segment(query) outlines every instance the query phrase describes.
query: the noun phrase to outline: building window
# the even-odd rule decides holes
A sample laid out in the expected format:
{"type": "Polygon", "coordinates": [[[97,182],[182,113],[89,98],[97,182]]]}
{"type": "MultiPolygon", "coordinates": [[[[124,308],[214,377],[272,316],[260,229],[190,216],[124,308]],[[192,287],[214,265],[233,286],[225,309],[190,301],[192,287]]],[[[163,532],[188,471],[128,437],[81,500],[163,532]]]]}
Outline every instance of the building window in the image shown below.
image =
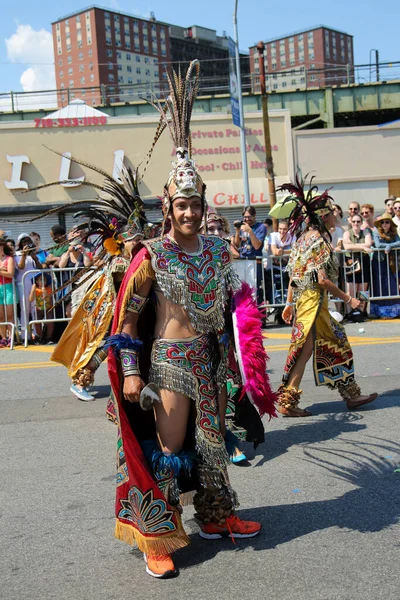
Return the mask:
{"type": "Polygon", "coordinates": [[[290,65],[294,65],[295,64],[295,60],[296,59],[292,58],[290,60],[290,65]]]}
{"type": "Polygon", "coordinates": [[[141,62],[141,57],[136,55],[136,62],[140,62],[139,63],[141,62]]]}
{"type": "Polygon", "coordinates": [[[291,81],[291,85],[294,85],[292,86],[296,85],[297,81],[296,79],[292,79],[291,81]]]}
{"type": "Polygon", "coordinates": [[[145,75],[148,76],[150,76],[150,70],[148,69],[145,70],[145,75]]]}
{"type": "Polygon", "coordinates": [[[127,67],[127,72],[131,73],[132,72],[132,68],[129,64],[127,67]]]}
{"type": "Polygon", "coordinates": [[[126,59],[127,61],[131,61],[131,55],[130,53],[126,53],[126,59]]]}
{"type": "Polygon", "coordinates": [[[61,58],[59,61],[59,66],[62,66],[63,64],[63,62],[61,58]]]}
{"type": "Polygon", "coordinates": [[[282,88],[286,88],[287,87],[287,83],[288,82],[284,81],[282,83],[282,88]]]}
{"type": "Polygon", "coordinates": [[[121,83],[125,82],[124,81],[123,76],[119,76],[118,78],[118,82],[121,83]]]}
{"type": "Polygon", "coordinates": [[[304,84],[305,82],[305,77],[301,77],[300,79],[300,83],[304,84]]]}
{"type": "Polygon", "coordinates": [[[137,79],[137,83],[140,84],[142,83],[142,80],[141,79],[137,79]]]}
{"type": "Polygon", "coordinates": [[[124,17],[124,23],[129,24],[129,17],[124,17]]]}
{"type": "Polygon", "coordinates": [[[63,71],[60,71],[59,74],[60,78],[63,78],[63,71]]]}
{"type": "Polygon", "coordinates": [[[83,52],[80,52],[78,56],[79,60],[83,60],[83,52]]]}
{"type": "Polygon", "coordinates": [[[112,26],[108,25],[105,27],[105,31],[107,32],[111,32],[111,27],[112,26]]]}
{"type": "Polygon", "coordinates": [[[165,49],[162,49],[161,51],[161,55],[165,57],[167,54],[165,49]]]}
{"type": "Polygon", "coordinates": [[[71,68],[68,69],[68,74],[71,75],[73,74],[73,69],[71,68]]]}
{"type": "Polygon", "coordinates": [[[120,40],[116,40],[115,44],[117,48],[118,47],[121,47],[121,42],[120,40]]]}
{"type": "Polygon", "coordinates": [[[89,36],[87,39],[87,43],[90,45],[92,42],[92,40],[89,36]]]}
{"type": "Polygon", "coordinates": [[[281,60],[281,67],[284,68],[286,67],[286,60],[281,60]]]}
{"type": "Polygon", "coordinates": [[[150,58],[149,57],[145,57],[145,63],[148,64],[150,63],[150,58]]]}
{"type": "Polygon", "coordinates": [[[131,48],[130,38],[125,37],[125,47],[129,49],[131,48]]]}
{"type": "Polygon", "coordinates": [[[277,67],[276,63],[272,63],[272,70],[276,70],[276,65],[277,67]]]}
{"type": "Polygon", "coordinates": [[[316,57],[315,56],[314,52],[310,52],[309,55],[309,59],[312,60],[316,57]]]}
{"type": "Polygon", "coordinates": [[[113,56],[113,52],[112,49],[107,49],[106,53],[107,55],[107,57],[111,57],[113,56]]]}
{"type": "Polygon", "coordinates": [[[78,48],[82,48],[82,41],[80,41],[82,40],[78,41],[77,46],[78,48]]]}
{"type": "Polygon", "coordinates": [[[94,74],[92,74],[94,73],[90,74],[90,81],[94,81],[94,74]]]}
{"type": "Polygon", "coordinates": [[[81,83],[84,84],[85,84],[85,78],[83,75],[80,80],[81,83]]]}
{"type": "Polygon", "coordinates": [[[117,66],[117,70],[120,71],[122,71],[122,64],[118,64],[117,66]]]}
{"type": "Polygon", "coordinates": [[[109,20],[110,18],[110,13],[108,12],[106,12],[104,13],[105,19],[109,20]]]}
{"type": "Polygon", "coordinates": [[[129,84],[133,84],[133,79],[132,78],[128,78],[127,83],[129,84]]]}
{"type": "Polygon", "coordinates": [[[79,14],[77,17],[76,15],[76,22],[79,23],[80,23],[80,19],[81,21],[80,16],[79,14]]]}
{"type": "Polygon", "coordinates": [[[274,83],[276,84],[272,84],[274,85],[272,86],[274,90],[277,90],[278,88],[278,84],[274,83]]]}
{"type": "Polygon", "coordinates": [[[310,76],[310,81],[314,81],[316,80],[316,76],[313,74],[311,75],[310,76]]]}
{"type": "Polygon", "coordinates": [[[108,70],[113,70],[114,66],[114,63],[110,62],[108,62],[108,70]]]}
{"type": "Polygon", "coordinates": [[[117,51],[116,54],[117,58],[121,59],[122,57],[122,53],[119,51],[117,51]]]}
{"type": "Polygon", "coordinates": [[[136,68],[136,73],[139,74],[141,74],[141,68],[139,67],[136,68]]]}
{"type": "Polygon", "coordinates": [[[315,69],[315,64],[310,64],[310,69],[315,69]]]}
{"type": "Polygon", "coordinates": [[[89,62],[89,70],[93,70],[93,63],[91,62],[89,62]]]}
{"type": "Polygon", "coordinates": [[[115,35],[121,36],[120,35],[120,29],[119,27],[115,27],[115,35]]]}
{"type": "Polygon", "coordinates": [[[84,65],[82,64],[80,65],[79,66],[79,70],[80,72],[84,72],[84,65]]]}
{"type": "Polygon", "coordinates": [[[114,75],[110,73],[108,75],[108,81],[110,82],[114,82],[114,75]]]}
{"type": "Polygon", "coordinates": [[[70,52],[71,50],[71,45],[69,44],[66,45],[67,52],[70,52]]]}
{"type": "Polygon", "coordinates": [[[69,65],[70,64],[72,63],[72,58],[70,55],[67,60],[69,65]]]}
{"type": "Polygon", "coordinates": [[[69,82],[69,86],[71,89],[74,85],[74,82],[75,81],[71,80],[69,82]]]}
{"type": "Polygon", "coordinates": [[[112,45],[112,41],[111,37],[106,37],[106,44],[108,45],[112,45]]]}
{"type": "Polygon", "coordinates": [[[61,30],[60,29],[60,23],[57,23],[56,26],[57,31],[61,30]]]}
{"type": "Polygon", "coordinates": [[[92,57],[92,49],[89,49],[88,54],[89,57],[92,57]]]}

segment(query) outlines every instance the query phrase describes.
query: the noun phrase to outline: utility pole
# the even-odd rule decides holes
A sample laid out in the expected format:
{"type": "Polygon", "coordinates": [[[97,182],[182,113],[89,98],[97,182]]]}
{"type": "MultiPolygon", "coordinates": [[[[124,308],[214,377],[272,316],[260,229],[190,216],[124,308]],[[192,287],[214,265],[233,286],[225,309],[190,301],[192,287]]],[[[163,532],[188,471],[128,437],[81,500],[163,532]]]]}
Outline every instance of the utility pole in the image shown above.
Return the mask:
{"type": "Polygon", "coordinates": [[[375,50],[375,54],[376,70],[376,79],[378,83],[380,80],[379,63],[379,51],[377,50],[375,50]]]}
{"type": "MultiPolygon", "coordinates": [[[[257,46],[257,48],[259,55],[259,67],[263,121],[265,145],[266,165],[268,184],[268,189],[271,209],[275,205],[276,201],[275,181],[273,164],[271,144],[270,130],[268,110],[268,98],[266,90],[265,77],[265,67],[264,54],[265,46],[264,42],[260,41],[257,46]]],[[[273,219],[273,230],[278,231],[278,224],[276,219],[273,219]]]]}

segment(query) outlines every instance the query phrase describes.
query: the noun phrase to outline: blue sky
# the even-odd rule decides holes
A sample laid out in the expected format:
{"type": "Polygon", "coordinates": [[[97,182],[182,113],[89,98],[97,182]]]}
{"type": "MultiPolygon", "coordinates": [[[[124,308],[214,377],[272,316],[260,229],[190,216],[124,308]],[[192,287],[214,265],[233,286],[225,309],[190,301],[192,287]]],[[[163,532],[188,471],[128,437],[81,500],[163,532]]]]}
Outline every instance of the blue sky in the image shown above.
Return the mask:
{"type": "MultiPolygon", "coordinates": [[[[238,16],[240,45],[242,50],[262,39],[268,39],[320,24],[344,31],[354,35],[355,64],[368,63],[370,48],[378,49],[381,61],[400,61],[400,0],[386,0],[380,3],[370,0],[335,0],[319,3],[310,0],[296,1],[292,0],[269,2],[265,0],[239,0],[238,16]]],[[[72,0],[62,3],[51,0],[3,0],[0,24],[0,91],[29,89],[33,90],[48,86],[51,81],[51,40],[46,31],[51,32],[51,22],[68,13],[83,9],[92,4],[83,0],[72,0]]],[[[145,17],[153,10],[157,19],[185,26],[196,24],[215,29],[220,35],[225,30],[229,36],[233,34],[232,19],[234,0],[202,0],[196,3],[159,0],[104,0],[97,5],[145,17]]]]}

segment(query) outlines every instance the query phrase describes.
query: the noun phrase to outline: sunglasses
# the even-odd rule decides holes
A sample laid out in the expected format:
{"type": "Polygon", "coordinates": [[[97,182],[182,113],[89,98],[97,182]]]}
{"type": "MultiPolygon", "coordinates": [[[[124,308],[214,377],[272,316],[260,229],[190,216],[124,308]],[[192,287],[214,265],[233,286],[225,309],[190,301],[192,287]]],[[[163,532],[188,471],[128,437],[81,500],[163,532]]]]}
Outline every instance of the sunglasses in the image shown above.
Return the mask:
{"type": "Polygon", "coordinates": [[[356,208],[349,208],[349,211],[357,211],[360,209],[356,208]]]}
{"type": "Polygon", "coordinates": [[[387,220],[383,220],[382,219],[381,224],[391,224],[392,221],[387,220]]]}
{"type": "Polygon", "coordinates": [[[371,213],[368,211],[366,212],[361,212],[361,215],[368,215],[371,213]]]}
{"type": "Polygon", "coordinates": [[[361,220],[356,220],[354,221],[353,219],[352,223],[355,224],[361,224],[361,220]]]}

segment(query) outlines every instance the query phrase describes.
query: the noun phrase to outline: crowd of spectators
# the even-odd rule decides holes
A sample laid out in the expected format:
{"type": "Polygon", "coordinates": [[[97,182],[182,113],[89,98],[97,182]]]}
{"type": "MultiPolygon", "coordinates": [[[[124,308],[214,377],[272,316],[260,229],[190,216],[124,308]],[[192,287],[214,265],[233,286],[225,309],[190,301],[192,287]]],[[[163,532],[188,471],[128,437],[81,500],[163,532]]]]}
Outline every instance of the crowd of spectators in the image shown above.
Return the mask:
{"type": "Polygon", "coordinates": [[[48,250],[41,247],[41,236],[37,232],[21,233],[15,241],[9,232],[0,231],[0,346],[11,346],[11,325],[15,325],[17,340],[23,338],[29,321],[36,321],[29,330],[30,341],[34,343],[54,343],[55,323],[71,316],[71,298],[73,291],[69,285],[61,292],[56,292],[72,275],[76,275],[80,269],[91,266],[93,259],[90,248],[81,242],[81,233],[73,228],[67,235],[65,228],[58,224],[51,227],[50,234],[52,245],[48,250]]]}
{"type": "MultiPolygon", "coordinates": [[[[0,346],[10,346],[11,324],[15,324],[17,332],[24,335],[28,320],[39,321],[32,326],[32,341],[54,343],[55,321],[70,317],[74,294],[74,285],[65,286],[65,282],[85,268],[94,264],[90,246],[82,243],[80,232],[74,228],[67,233],[63,226],[56,224],[49,230],[53,245],[47,249],[42,247],[40,235],[36,232],[22,233],[16,239],[0,230],[0,346]],[[54,308],[62,295],[62,314],[54,308]],[[63,291],[55,294],[55,290],[64,286],[63,291]]],[[[399,284],[400,264],[400,199],[392,196],[385,200],[385,213],[376,219],[373,205],[350,202],[347,217],[338,204],[332,205],[337,224],[331,230],[332,246],[336,250],[340,265],[339,286],[352,296],[358,296],[362,303],[356,311],[346,311],[346,307],[337,303],[336,307],[348,320],[363,321],[369,315],[375,318],[387,319],[400,316],[399,284]]],[[[278,231],[273,231],[273,221],[269,217],[262,223],[257,220],[256,209],[251,206],[244,208],[241,220],[234,222],[234,234],[230,239],[233,256],[239,259],[251,259],[237,263],[239,275],[242,267],[242,279],[251,279],[256,282],[258,303],[264,305],[279,305],[285,302],[289,281],[285,269],[294,239],[288,232],[290,226],[286,219],[278,222],[278,231]]],[[[280,310],[275,307],[274,312],[279,323],[280,310]]]]}
{"type": "MultiPolygon", "coordinates": [[[[350,202],[346,216],[338,204],[332,205],[337,224],[331,230],[332,245],[337,253],[340,269],[338,285],[352,296],[361,299],[361,305],[353,312],[341,303],[336,302],[336,310],[342,313],[345,319],[361,322],[369,316],[382,319],[394,318],[400,316],[399,286],[400,264],[400,200],[392,196],[385,200],[385,213],[376,218],[373,204],[350,202]],[[376,299],[370,301],[370,296],[376,299]]],[[[257,221],[255,207],[245,207],[242,220],[234,222],[235,234],[231,239],[231,246],[237,258],[253,259],[253,267],[243,262],[238,269],[239,276],[243,270],[243,279],[254,268],[254,278],[257,283],[257,298],[259,303],[277,305],[284,303],[287,294],[288,278],[285,269],[294,239],[288,232],[289,224],[285,219],[278,222],[278,231],[272,231],[272,220],[268,217],[263,224],[257,221]]],[[[279,309],[275,309],[275,319],[279,321],[279,309]]]]}

